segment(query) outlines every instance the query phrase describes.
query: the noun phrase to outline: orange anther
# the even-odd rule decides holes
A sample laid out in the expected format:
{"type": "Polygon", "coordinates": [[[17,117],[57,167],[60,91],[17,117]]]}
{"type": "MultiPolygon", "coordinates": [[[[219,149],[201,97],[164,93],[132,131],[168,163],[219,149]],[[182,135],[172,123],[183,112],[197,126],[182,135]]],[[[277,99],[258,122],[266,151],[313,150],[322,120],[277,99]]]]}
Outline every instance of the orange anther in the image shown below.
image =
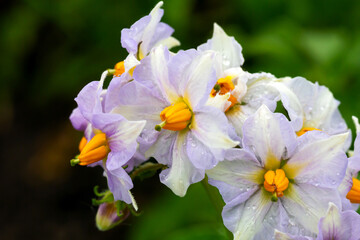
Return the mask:
{"type": "Polygon", "coordinates": [[[276,169],[276,171],[275,172],[271,170],[267,171],[265,175],[264,176],[264,186],[265,190],[272,193],[276,193],[277,198],[278,197],[282,197],[283,195],[283,191],[284,191],[288,188],[289,182],[288,178],[286,177],[285,172],[281,169],[276,169]]]}
{"type": "Polygon", "coordinates": [[[353,184],[351,189],[346,196],[346,198],[350,200],[351,203],[360,203],[360,180],[353,178],[353,184]]]}
{"type": "Polygon", "coordinates": [[[79,162],[80,160],[79,165],[88,165],[94,163],[103,159],[107,157],[107,156],[110,151],[110,149],[107,142],[106,135],[103,133],[98,133],[84,146],[79,156],[78,155],[79,162]]]}

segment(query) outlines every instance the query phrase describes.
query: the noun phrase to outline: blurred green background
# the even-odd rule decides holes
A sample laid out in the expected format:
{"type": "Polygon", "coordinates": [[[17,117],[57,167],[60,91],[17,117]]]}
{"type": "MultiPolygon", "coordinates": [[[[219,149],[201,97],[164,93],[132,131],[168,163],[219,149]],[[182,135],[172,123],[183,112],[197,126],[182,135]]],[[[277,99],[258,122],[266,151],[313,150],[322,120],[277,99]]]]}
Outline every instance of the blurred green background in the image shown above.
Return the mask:
{"type": "MultiPolygon", "coordinates": [[[[0,2],[0,114],[1,158],[0,177],[2,185],[0,211],[0,239],[99,239],[196,239],[223,239],[217,215],[200,183],[191,187],[186,198],[176,197],[165,187],[160,184],[156,176],[144,182],[135,182],[136,188],[134,192],[143,212],[141,217],[128,219],[123,225],[105,233],[99,232],[94,223],[96,209],[91,206],[92,190],[93,185],[106,185],[100,168],[70,168],[69,161],[76,153],[81,134],[72,129],[68,117],[76,105],[73,99],[87,82],[99,79],[103,70],[111,67],[126,56],[126,51],[120,46],[120,31],[148,13],[157,2],[153,0],[134,0],[130,1],[114,0],[14,0],[0,2]]],[[[175,28],[174,36],[180,40],[184,49],[195,47],[204,42],[212,35],[213,22],[220,24],[229,35],[235,36],[242,46],[245,59],[244,68],[250,72],[267,71],[279,76],[301,76],[327,86],[341,102],[340,109],[349,126],[353,129],[351,115],[360,115],[360,12],[360,1],[352,0],[302,0],[296,1],[274,0],[221,0],[165,0],[163,21],[175,28]]]]}

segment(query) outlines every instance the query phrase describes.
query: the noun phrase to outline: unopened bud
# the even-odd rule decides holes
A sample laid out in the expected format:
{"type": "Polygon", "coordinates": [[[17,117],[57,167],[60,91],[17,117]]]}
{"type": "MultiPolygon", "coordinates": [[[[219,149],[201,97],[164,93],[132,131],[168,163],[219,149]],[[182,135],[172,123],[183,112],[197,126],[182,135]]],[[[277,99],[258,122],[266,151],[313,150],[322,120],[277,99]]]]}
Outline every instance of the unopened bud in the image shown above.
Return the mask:
{"type": "Polygon", "coordinates": [[[130,215],[130,211],[126,206],[122,209],[117,208],[116,204],[118,204],[115,202],[107,202],[100,204],[96,216],[96,224],[97,228],[101,231],[107,231],[123,222],[130,215]]]}

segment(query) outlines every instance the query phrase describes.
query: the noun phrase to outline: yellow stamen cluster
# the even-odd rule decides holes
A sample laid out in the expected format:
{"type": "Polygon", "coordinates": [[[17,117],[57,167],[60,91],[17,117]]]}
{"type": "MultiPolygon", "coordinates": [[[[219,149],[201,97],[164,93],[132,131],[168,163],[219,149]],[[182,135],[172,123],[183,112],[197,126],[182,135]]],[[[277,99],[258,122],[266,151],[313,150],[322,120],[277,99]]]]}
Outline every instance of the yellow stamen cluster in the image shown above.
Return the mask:
{"type": "Polygon", "coordinates": [[[301,130],[296,133],[298,135],[296,136],[301,136],[307,132],[309,131],[318,130],[316,131],[321,131],[320,129],[309,127],[303,127],[301,130]]]}
{"type": "Polygon", "coordinates": [[[155,128],[158,132],[159,131],[163,128],[168,130],[177,131],[184,129],[190,124],[192,116],[192,113],[188,106],[188,105],[183,102],[179,102],[175,104],[165,108],[160,114],[160,117],[163,122],[158,125],[157,124],[155,128]]]}
{"type": "Polygon", "coordinates": [[[353,178],[353,185],[351,189],[346,196],[346,198],[350,200],[351,203],[360,203],[360,180],[353,178]]]}
{"type": "Polygon", "coordinates": [[[110,149],[107,142],[106,135],[103,133],[98,133],[88,142],[84,142],[87,140],[84,138],[82,139],[79,145],[79,149],[81,150],[80,154],[77,158],[72,160],[72,164],[77,164],[82,165],[82,166],[91,164],[101,160],[107,157],[107,156],[110,151],[110,149]]]}
{"type": "Polygon", "coordinates": [[[288,188],[289,182],[289,181],[285,174],[284,170],[280,169],[276,169],[276,171],[275,172],[271,170],[267,171],[264,176],[265,181],[264,182],[264,186],[265,190],[274,194],[274,197],[281,197],[285,194],[282,193],[288,188]]]}
{"type": "MultiPolygon", "coordinates": [[[[223,95],[233,90],[234,90],[235,87],[232,81],[232,77],[230,76],[226,76],[228,77],[218,79],[218,80],[211,92],[210,96],[214,98],[217,94],[222,95],[223,95]]],[[[237,103],[237,99],[232,95],[230,93],[230,96],[228,100],[229,102],[230,100],[231,104],[225,111],[225,112],[227,111],[233,106],[237,103]]]]}

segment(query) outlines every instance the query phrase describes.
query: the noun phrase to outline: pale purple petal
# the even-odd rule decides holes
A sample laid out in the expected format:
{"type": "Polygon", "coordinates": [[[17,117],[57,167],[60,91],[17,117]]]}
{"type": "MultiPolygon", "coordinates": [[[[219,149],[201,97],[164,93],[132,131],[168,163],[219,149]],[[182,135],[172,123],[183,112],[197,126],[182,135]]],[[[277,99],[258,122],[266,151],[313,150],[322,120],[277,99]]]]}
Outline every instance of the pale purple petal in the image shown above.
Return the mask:
{"type": "Polygon", "coordinates": [[[338,188],[342,201],[342,209],[345,210],[350,210],[352,209],[352,205],[349,199],[346,198],[346,196],[352,187],[353,186],[353,182],[352,178],[355,177],[357,177],[357,172],[352,169],[351,169],[348,167],[346,171],[345,177],[343,179],[341,183],[338,188]]]}
{"type": "Polygon", "coordinates": [[[145,121],[129,121],[124,118],[120,115],[116,114],[95,114],[93,117],[93,123],[94,127],[100,130],[106,134],[107,140],[111,151],[108,158],[107,163],[107,169],[112,170],[118,168],[124,165],[135,153],[137,146],[136,140],[145,125],[145,121]]]}
{"type": "Polygon", "coordinates": [[[183,89],[180,88],[179,90],[184,92],[179,92],[184,98],[184,99],[193,111],[195,111],[202,108],[202,107],[206,102],[209,97],[211,90],[214,86],[217,80],[216,72],[214,68],[215,64],[217,64],[216,60],[216,54],[213,52],[204,52],[196,56],[187,67],[183,73],[182,76],[184,87],[183,89]]]}
{"type": "Polygon", "coordinates": [[[130,53],[136,54],[138,50],[138,45],[141,41],[143,36],[143,32],[149,23],[152,17],[148,15],[143,17],[133,24],[130,29],[124,28],[121,32],[121,44],[123,48],[124,48],[130,53]]]}
{"type": "Polygon", "coordinates": [[[152,10],[149,15],[142,18],[132,25],[130,29],[123,29],[121,32],[121,42],[123,47],[127,49],[128,52],[134,54],[138,52],[138,48],[139,46],[139,57],[142,58],[148,54],[153,47],[163,40],[170,37],[174,31],[171,27],[164,23],[160,22],[164,12],[164,10],[159,8],[163,5],[163,2],[159,2],[152,10]]]}
{"type": "Polygon", "coordinates": [[[129,190],[133,188],[133,184],[131,179],[130,177],[122,167],[118,168],[110,171],[105,168],[105,169],[108,181],[108,185],[110,190],[113,194],[115,200],[120,200],[126,202],[127,204],[131,204],[132,200],[130,195],[129,190]]]}
{"type": "Polygon", "coordinates": [[[294,121],[294,127],[296,131],[300,130],[303,127],[309,127],[321,129],[329,134],[345,133],[348,129],[345,122],[338,111],[339,102],[334,99],[333,95],[328,88],[321,86],[317,83],[313,83],[301,77],[297,77],[292,79],[288,78],[284,79],[282,83],[277,83],[278,89],[281,95],[281,98],[284,106],[287,110],[292,121],[294,121]]]}
{"type": "Polygon", "coordinates": [[[196,169],[192,164],[188,158],[184,144],[186,140],[187,134],[186,132],[178,132],[176,140],[173,147],[171,165],[168,169],[164,170],[160,173],[160,181],[171,189],[176,195],[180,196],[184,196],[190,184],[201,181],[205,175],[205,170],[196,169]]]}
{"type": "Polygon", "coordinates": [[[138,82],[150,89],[153,93],[161,97],[161,99],[169,104],[176,102],[180,97],[177,91],[177,86],[172,84],[169,73],[168,67],[168,63],[170,58],[170,54],[168,50],[164,46],[160,46],[153,49],[150,55],[141,60],[141,64],[135,68],[134,73],[134,79],[138,82]]]}
{"type": "Polygon", "coordinates": [[[100,81],[93,81],[88,84],[83,88],[75,99],[78,105],[79,110],[87,121],[91,122],[93,112],[94,113],[98,113],[102,112],[102,108],[100,96],[102,91],[102,82],[100,81]]]}
{"type": "Polygon", "coordinates": [[[236,131],[237,134],[241,137],[243,136],[242,129],[244,123],[246,119],[256,112],[257,108],[254,108],[248,105],[234,105],[233,107],[226,112],[225,111],[226,116],[236,131]]]}
{"type": "Polygon", "coordinates": [[[326,216],[320,219],[319,225],[319,234],[316,240],[330,240],[335,239],[360,240],[360,215],[353,211],[348,211],[340,212],[338,207],[334,203],[329,203],[329,207],[326,216]]]}
{"type": "Polygon", "coordinates": [[[301,184],[297,185],[296,183],[290,185],[286,191],[284,197],[280,198],[281,202],[283,205],[291,222],[297,228],[288,228],[286,232],[295,235],[303,235],[310,236],[308,230],[312,234],[316,234],[318,231],[317,226],[318,222],[322,216],[324,216],[327,210],[329,202],[334,202],[337,206],[341,206],[341,200],[337,189],[324,188],[315,186],[310,184],[301,184]]]}
{"type": "Polygon", "coordinates": [[[272,112],[276,110],[277,102],[279,99],[279,93],[277,89],[272,85],[273,81],[277,79],[271,74],[262,72],[260,73],[248,74],[247,87],[247,91],[245,95],[242,99],[242,101],[253,108],[257,109],[263,104],[267,106],[272,112]]]}
{"type": "Polygon", "coordinates": [[[243,146],[253,151],[258,155],[262,165],[269,169],[279,168],[281,159],[285,159],[292,156],[297,147],[296,136],[294,131],[290,124],[284,115],[276,113],[272,113],[265,105],[262,105],[253,116],[249,117],[245,122],[243,126],[243,146]]]}
{"type": "Polygon", "coordinates": [[[108,87],[107,92],[105,98],[105,112],[110,112],[111,110],[119,105],[121,101],[119,100],[123,97],[120,94],[120,90],[128,81],[128,80],[124,74],[119,77],[116,77],[112,79],[108,87]]]}
{"type": "Polygon", "coordinates": [[[72,112],[70,116],[70,120],[72,124],[72,125],[76,130],[81,131],[85,131],[86,128],[89,122],[85,119],[81,113],[80,109],[77,106],[72,112]]]}
{"type": "Polygon", "coordinates": [[[185,76],[184,78],[184,73],[189,67],[190,63],[200,54],[194,49],[190,49],[185,51],[181,50],[172,57],[170,58],[168,71],[169,69],[169,76],[171,77],[171,81],[173,85],[178,87],[177,88],[179,93],[183,93],[187,82],[185,76]]]}
{"type": "Polygon", "coordinates": [[[269,195],[265,192],[260,189],[249,198],[246,201],[245,197],[244,200],[241,204],[227,204],[224,208],[222,214],[225,226],[234,233],[234,239],[260,239],[259,236],[255,237],[257,233],[261,232],[263,239],[272,239],[274,230],[273,228],[268,228],[264,229],[267,223],[264,224],[264,219],[266,219],[268,214],[278,215],[278,203],[274,203],[270,201],[269,195]]]}
{"type": "Polygon", "coordinates": [[[174,29],[167,24],[165,23],[159,22],[156,27],[155,32],[152,37],[150,42],[149,43],[148,50],[149,52],[151,48],[157,45],[157,43],[161,42],[163,40],[168,38],[173,34],[174,30],[174,29]]]}
{"type": "Polygon", "coordinates": [[[170,105],[165,101],[158,95],[143,85],[135,81],[133,81],[126,84],[120,89],[119,94],[121,97],[119,100],[119,106],[112,110],[112,112],[122,114],[127,120],[142,120],[153,121],[158,122],[155,124],[161,123],[160,114],[164,108],[170,105]]]}
{"type": "Polygon", "coordinates": [[[229,37],[220,26],[214,23],[214,30],[213,34],[212,39],[208,40],[207,43],[200,45],[197,49],[201,51],[212,50],[216,51],[220,53],[222,57],[222,62],[224,69],[241,66],[245,62],[242,53],[242,47],[233,37],[229,37]]]}
{"type": "Polygon", "coordinates": [[[127,162],[126,163],[127,168],[126,166],[125,170],[128,174],[129,173],[135,168],[143,163],[148,159],[146,158],[145,158],[143,154],[142,154],[138,151],[136,151],[133,157],[127,162]]]}
{"type": "Polygon", "coordinates": [[[150,148],[146,151],[145,156],[146,158],[153,157],[160,163],[166,165],[171,165],[171,163],[173,152],[174,145],[177,137],[178,132],[174,131],[171,131],[163,130],[156,136],[158,136],[156,142],[154,142],[150,148]]]}
{"type": "Polygon", "coordinates": [[[226,149],[234,147],[240,143],[235,141],[230,138],[228,133],[229,129],[229,124],[226,117],[222,111],[214,107],[208,106],[204,106],[202,109],[194,113],[193,119],[189,127],[193,135],[206,146],[210,148],[215,148],[226,149]]]}
{"type": "Polygon", "coordinates": [[[254,158],[253,154],[243,149],[234,149],[227,151],[226,158],[231,161],[225,161],[219,162],[215,168],[205,171],[209,178],[209,183],[217,187],[222,195],[226,203],[233,202],[234,198],[246,193],[252,189],[258,189],[258,185],[262,184],[264,180],[263,176],[265,173],[265,171],[254,158]]]}
{"type": "Polygon", "coordinates": [[[312,131],[299,137],[299,144],[298,151],[294,154],[283,168],[286,173],[288,178],[294,179],[297,183],[307,183],[312,184],[315,186],[332,188],[336,188],[341,182],[345,174],[347,165],[347,159],[346,155],[343,151],[343,145],[347,138],[347,134],[340,134],[331,136],[319,131],[312,131]]]}
{"type": "MultiPolygon", "coordinates": [[[[215,149],[211,149],[207,146],[205,145],[194,136],[191,131],[187,134],[186,145],[185,143],[187,154],[194,167],[200,169],[209,169],[215,167],[219,160],[217,160],[212,152],[212,150],[217,150],[215,149]]],[[[220,151],[219,153],[215,155],[221,155],[220,151]]]]}

